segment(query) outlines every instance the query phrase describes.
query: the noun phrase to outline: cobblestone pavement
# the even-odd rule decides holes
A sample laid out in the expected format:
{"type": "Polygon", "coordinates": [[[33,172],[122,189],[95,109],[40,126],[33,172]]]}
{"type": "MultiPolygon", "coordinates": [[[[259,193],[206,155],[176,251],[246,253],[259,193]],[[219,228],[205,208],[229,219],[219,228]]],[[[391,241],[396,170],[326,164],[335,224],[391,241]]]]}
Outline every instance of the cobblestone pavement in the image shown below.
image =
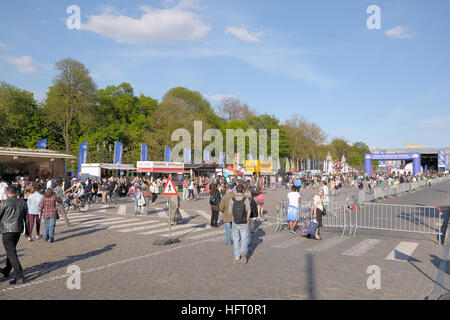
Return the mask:
{"type": "MultiPolygon", "coordinates": [[[[57,222],[55,243],[48,244],[42,240],[28,241],[22,237],[18,245],[18,253],[28,282],[23,285],[10,286],[6,280],[0,279],[0,299],[198,299],[229,299],[233,300],[286,299],[423,299],[431,294],[435,287],[443,250],[431,236],[404,234],[358,232],[355,237],[343,236],[331,229],[321,232],[323,240],[319,241],[303,238],[298,234],[292,235],[284,231],[275,234],[276,215],[275,204],[286,197],[287,189],[266,192],[266,218],[252,235],[248,264],[233,261],[233,249],[225,243],[224,227],[209,228],[210,211],[207,198],[182,202],[183,223],[172,227],[173,236],[181,242],[167,246],[154,245],[154,241],[168,236],[167,211],[163,197],[144,214],[133,216],[133,203],[120,200],[118,205],[96,205],[82,213],[69,212],[72,226],[66,227],[61,219],[57,222]],[[69,275],[66,271],[71,264],[80,267],[81,289],[67,289],[69,275]],[[368,266],[379,266],[381,273],[380,289],[371,290],[367,289],[367,282],[372,273],[367,272],[368,266]],[[407,246],[410,254],[392,260],[392,251],[407,246]]],[[[383,201],[383,203],[393,203],[449,206],[450,184],[440,184],[399,198],[383,201]]],[[[447,266],[442,293],[449,287],[447,266]]],[[[4,265],[6,256],[0,247],[0,266],[4,265]]],[[[303,195],[306,200],[313,194],[314,190],[306,190],[303,195]]]]}

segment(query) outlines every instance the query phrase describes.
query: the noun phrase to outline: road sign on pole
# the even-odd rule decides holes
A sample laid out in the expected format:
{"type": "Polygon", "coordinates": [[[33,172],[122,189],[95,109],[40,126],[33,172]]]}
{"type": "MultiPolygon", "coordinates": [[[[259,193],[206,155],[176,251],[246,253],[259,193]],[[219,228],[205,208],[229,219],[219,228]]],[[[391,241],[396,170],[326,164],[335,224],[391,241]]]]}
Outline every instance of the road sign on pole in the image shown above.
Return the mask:
{"type": "Polygon", "coordinates": [[[177,197],[178,193],[177,189],[175,186],[173,182],[171,177],[169,177],[166,184],[163,189],[161,195],[168,196],[169,196],[168,200],[169,212],[168,216],[169,238],[167,239],[157,240],[156,239],[155,244],[160,245],[168,245],[176,243],[178,243],[181,241],[178,239],[172,239],[171,234],[171,219],[172,221],[171,212],[171,201],[170,196],[176,195],[177,197]]]}
{"type": "Polygon", "coordinates": [[[178,193],[177,189],[174,184],[171,178],[172,177],[169,177],[167,182],[162,191],[161,195],[169,196],[174,195],[178,195],[178,193]]]}

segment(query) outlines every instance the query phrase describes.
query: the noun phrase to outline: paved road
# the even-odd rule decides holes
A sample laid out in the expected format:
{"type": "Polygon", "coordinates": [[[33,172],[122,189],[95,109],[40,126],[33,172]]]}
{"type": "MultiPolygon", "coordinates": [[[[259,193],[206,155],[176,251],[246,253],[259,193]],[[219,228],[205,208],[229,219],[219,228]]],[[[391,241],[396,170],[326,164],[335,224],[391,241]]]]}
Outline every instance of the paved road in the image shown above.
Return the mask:
{"type": "MultiPolygon", "coordinates": [[[[285,232],[275,233],[276,216],[275,204],[286,197],[288,190],[284,189],[266,193],[267,219],[259,225],[257,232],[253,234],[248,265],[233,262],[232,246],[226,246],[223,226],[218,229],[209,228],[210,213],[207,199],[182,202],[183,224],[173,227],[174,237],[181,239],[180,243],[169,246],[154,246],[154,241],[167,235],[167,211],[163,198],[144,215],[122,215],[124,207],[105,205],[97,205],[86,212],[69,214],[73,226],[65,227],[62,221],[57,221],[56,242],[50,244],[40,241],[29,242],[23,237],[19,243],[18,249],[28,282],[24,285],[12,286],[0,279],[0,294],[2,299],[228,299],[236,300],[243,299],[423,299],[434,292],[444,247],[437,245],[434,237],[403,234],[359,232],[354,238],[330,231],[321,233],[323,241],[310,240],[285,232]],[[68,272],[66,268],[76,264],[81,270],[81,289],[67,289],[68,272]],[[380,289],[368,290],[367,281],[372,274],[367,272],[368,266],[378,266],[381,273],[380,289]],[[394,254],[395,250],[403,252],[402,256],[394,254]]],[[[397,199],[387,200],[382,203],[395,203],[449,206],[450,184],[440,184],[397,199]]],[[[449,291],[448,266],[444,273],[442,294],[449,291]]],[[[0,265],[4,264],[5,259],[4,250],[0,247],[0,265]]],[[[304,198],[311,197],[313,190],[304,192],[304,198]]]]}

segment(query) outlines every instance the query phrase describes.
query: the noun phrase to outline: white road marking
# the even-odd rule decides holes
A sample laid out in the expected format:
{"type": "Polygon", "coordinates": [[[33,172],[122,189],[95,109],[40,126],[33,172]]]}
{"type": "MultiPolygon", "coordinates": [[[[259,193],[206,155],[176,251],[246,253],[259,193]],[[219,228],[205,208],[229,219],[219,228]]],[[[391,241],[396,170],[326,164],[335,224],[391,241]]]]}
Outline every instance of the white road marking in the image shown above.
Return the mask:
{"type": "Polygon", "coordinates": [[[211,220],[211,214],[209,214],[206,212],[201,210],[197,210],[194,212],[197,212],[202,216],[208,220],[211,220]]]}
{"type": "Polygon", "coordinates": [[[364,254],[373,248],[381,242],[381,240],[375,239],[366,239],[349,249],[345,251],[342,255],[351,256],[360,256],[364,254]]]}
{"type": "Polygon", "coordinates": [[[297,235],[292,235],[294,238],[283,241],[277,244],[271,246],[271,248],[289,248],[300,244],[300,243],[305,241],[306,240],[301,237],[300,237],[297,235]]]}
{"type": "MultiPolygon", "coordinates": [[[[208,226],[204,228],[200,228],[198,224],[198,226],[194,226],[191,224],[187,224],[185,225],[181,225],[173,226],[172,225],[171,230],[176,230],[190,228],[194,229],[194,227],[197,227],[197,229],[206,230],[211,228],[212,227],[208,226]]],[[[155,234],[159,233],[168,232],[168,226],[167,224],[167,228],[157,230],[153,230],[148,232],[140,233],[138,234],[146,235],[155,234]]]]}
{"type": "Polygon", "coordinates": [[[412,254],[416,249],[418,247],[418,243],[412,242],[400,242],[397,246],[386,258],[386,260],[401,261],[407,261],[411,259],[412,254]]]}
{"type": "Polygon", "coordinates": [[[185,210],[181,209],[180,208],[180,212],[183,219],[186,219],[191,217],[192,216],[188,214],[185,210]]]}
{"type": "MultiPolygon", "coordinates": [[[[225,230],[221,230],[217,231],[214,231],[206,233],[201,233],[203,234],[187,237],[187,239],[191,239],[196,240],[209,237],[214,235],[221,234],[225,234],[225,230]]],[[[200,228],[199,230],[201,230],[200,228]]]]}
{"type": "Polygon", "coordinates": [[[337,236],[324,240],[321,241],[323,242],[319,244],[307,249],[308,251],[313,252],[319,253],[323,251],[327,250],[347,240],[348,239],[342,236],[337,236]]]}
{"type": "Polygon", "coordinates": [[[138,222],[132,223],[130,223],[119,225],[109,227],[112,229],[119,228],[123,228],[133,226],[143,225],[148,224],[152,224],[158,222],[158,221],[149,220],[149,221],[138,222]]]}
{"type": "Polygon", "coordinates": [[[72,221],[70,222],[71,224],[71,226],[81,225],[86,226],[91,225],[95,225],[100,224],[105,222],[118,220],[121,218],[110,218],[106,219],[99,219],[86,221],[82,222],[78,222],[72,223],[72,221]]]}
{"type": "MultiPolygon", "coordinates": [[[[130,232],[140,231],[142,230],[151,229],[159,227],[167,226],[167,223],[162,223],[158,224],[149,226],[145,226],[135,227],[124,229],[119,230],[117,231],[123,233],[130,232]]],[[[117,227],[116,225],[115,227],[117,227]]]]}

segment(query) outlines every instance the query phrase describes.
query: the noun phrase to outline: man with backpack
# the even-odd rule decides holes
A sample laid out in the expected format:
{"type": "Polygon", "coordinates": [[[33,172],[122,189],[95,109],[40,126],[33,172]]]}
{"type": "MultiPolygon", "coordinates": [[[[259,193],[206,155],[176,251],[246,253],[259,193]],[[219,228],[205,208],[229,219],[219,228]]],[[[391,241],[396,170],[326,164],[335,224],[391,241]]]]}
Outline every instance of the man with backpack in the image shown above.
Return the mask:
{"type": "Polygon", "coordinates": [[[243,190],[244,188],[242,184],[236,185],[236,196],[230,200],[229,212],[233,217],[232,228],[232,232],[234,247],[234,253],[235,261],[239,261],[241,257],[246,264],[248,261],[247,255],[249,239],[249,222],[251,211],[250,202],[248,198],[243,196],[243,190]]]}

